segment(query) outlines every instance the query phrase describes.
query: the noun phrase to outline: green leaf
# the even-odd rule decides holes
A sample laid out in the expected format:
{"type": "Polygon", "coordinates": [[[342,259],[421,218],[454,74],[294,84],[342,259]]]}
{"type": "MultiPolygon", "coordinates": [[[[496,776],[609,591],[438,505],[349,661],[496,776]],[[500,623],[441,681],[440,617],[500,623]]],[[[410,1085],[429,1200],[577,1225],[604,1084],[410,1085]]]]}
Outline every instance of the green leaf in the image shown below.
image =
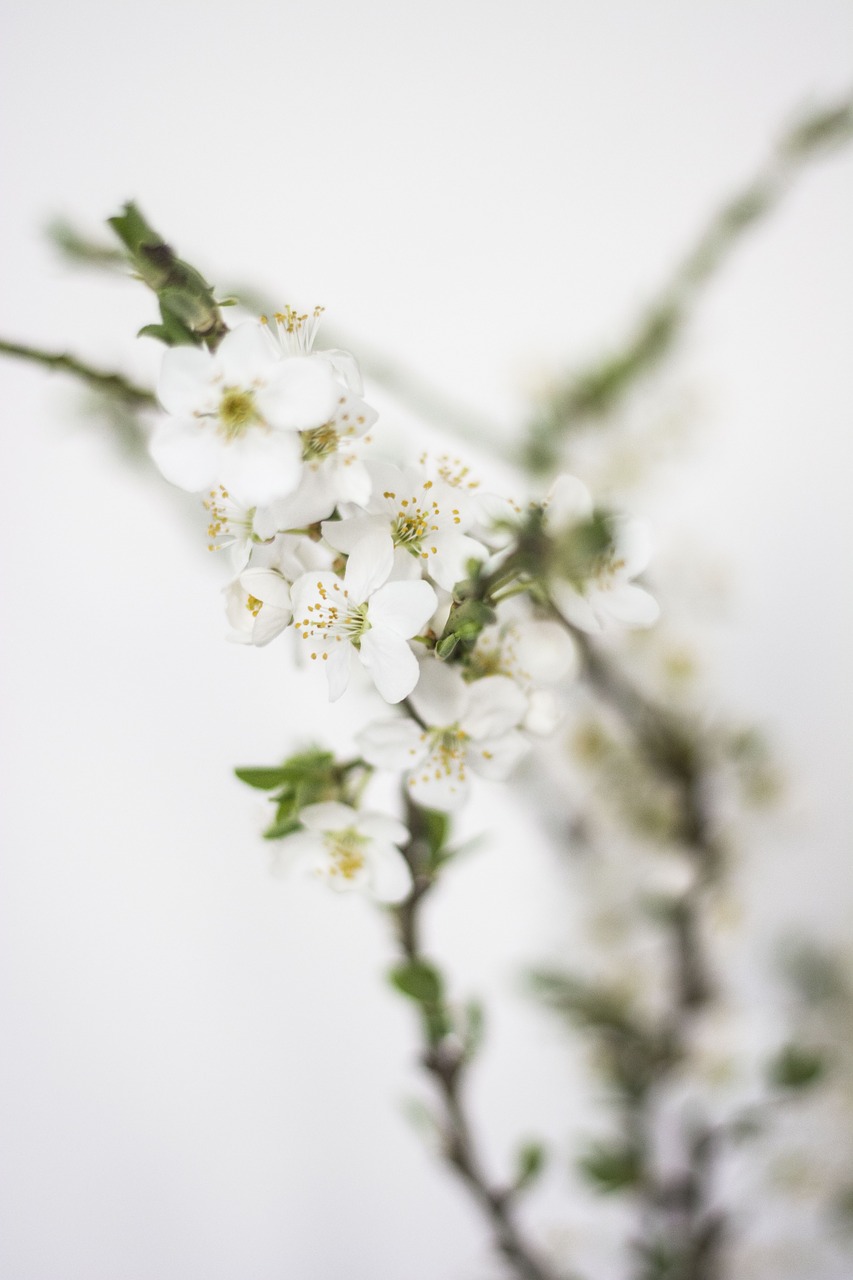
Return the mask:
{"type": "Polygon", "coordinates": [[[528,1187],[534,1183],[544,1170],[547,1162],[547,1155],[544,1145],[537,1141],[531,1141],[523,1144],[518,1151],[516,1161],[515,1187],[519,1190],[528,1187]]]}
{"type": "Polygon", "coordinates": [[[286,773],[283,767],[266,768],[262,767],[239,767],[234,769],[236,776],[243,782],[252,787],[264,790],[271,790],[282,785],[286,779],[286,773]]]}
{"type": "Polygon", "coordinates": [[[299,829],[300,823],[296,817],[284,817],[276,820],[269,828],[263,832],[263,838],[269,840],[281,839],[299,829]]]}
{"type": "Polygon", "coordinates": [[[433,966],[423,961],[413,960],[396,967],[389,973],[389,979],[392,985],[403,994],[419,1003],[427,1005],[440,1003],[443,995],[443,982],[440,974],[433,966]]]}
{"type": "Polygon", "coordinates": [[[610,1193],[621,1191],[634,1186],[639,1182],[642,1174],[642,1166],[639,1153],[634,1147],[619,1142],[609,1143],[601,1142],[593,1146],[578,1162],[579,1171],[603,1192],[610,1193]]]}
{"type": "Polygon", "coordinates": [[[780,1088],[803,1089],[816,1083],[826,1074],[827,1064],[824,1055],[807,1047],[790,1044],[783,1048],[770,1065],[769,1074],[771,1082],[780,1088]]]}

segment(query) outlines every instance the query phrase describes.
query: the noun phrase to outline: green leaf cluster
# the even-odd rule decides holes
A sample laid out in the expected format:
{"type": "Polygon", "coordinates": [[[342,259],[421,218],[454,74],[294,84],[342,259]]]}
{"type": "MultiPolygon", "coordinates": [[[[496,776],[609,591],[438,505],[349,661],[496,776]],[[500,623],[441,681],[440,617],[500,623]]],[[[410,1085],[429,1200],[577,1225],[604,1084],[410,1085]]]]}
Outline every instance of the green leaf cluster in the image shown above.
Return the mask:
{"type": "Polygon", "coordinates": [[[299,828],[298,814],[306,805],[332,800],[350,803],[352,799],[350,782],[354,771],[363,767],[359,760],[339,765],[332,753],[318,749],[310,749],[290,757],[280,766],[268,767],[242,767],[235,769],[236,776],[250,787],[275,793],[270,797],[276,807],[276,817],[264,834],[265,839],[280,839],[299,828]]]}
{"type": "Polygon", "coordinates": [[[148,223],[136,205],[132,202],[125,205],[121,214],[108,219],[108,223],[127,249],[132,264],[140,279],[157,295],[162,323],[145,326],[140,334],[153,337],[168,345],[206,345],[213,351],[227,331],[211,287],[197,270],[177,257],[172,249],[148,223]]]}

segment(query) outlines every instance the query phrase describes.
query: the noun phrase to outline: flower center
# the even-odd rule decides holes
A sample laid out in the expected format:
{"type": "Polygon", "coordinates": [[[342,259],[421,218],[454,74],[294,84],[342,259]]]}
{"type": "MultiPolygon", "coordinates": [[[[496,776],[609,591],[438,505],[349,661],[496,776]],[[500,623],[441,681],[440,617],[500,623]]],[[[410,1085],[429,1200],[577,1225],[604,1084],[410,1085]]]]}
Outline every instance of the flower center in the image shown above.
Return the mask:
{"type": "Polygon", "coordinates": [[[206,531],[210,541],[207,548],[212,551],[225,549],[241,539],[258,543],[262,541],[254,532],[253,525],[256,508],[240,509],[231,500],[228,491],[221,485],[217,489],[212,489],[202,503],[211,518],[206,531]]]}
{"type": "MultiPolygon", "coordinates": [[[[294,624],[301,632],[303,640],[318,639],[323,643],[349,641],[356,649],[360,648],[361,638],[371,627],[368,602],[357,604],[349,603],[349,591],[336,581],[329,589],[319,580],[316,584],[317,594],[313,603],[306,606],[306,616],[301,619],[295,619],[294,624]]],[[[311,660],[328,659],[328,650],[311,652],[311,660]]]]}
{"type": "Polygon", "coordinates": [[[359,833],[354,826],[343,829],[324,833],[324,843],[332,861],[328,874],[332,877],[339,877],[351,882],[365,866],[364,850],[369,838],[359,833]]]}
{"type": "Polygon", "coordinates": [[[426,766],[432,769],[437,780],[442,776],[457,775],[460,780],[464,780],[465,774],[466,744],[468,740],[468,734],[461,730],[458,724],[429,729],[430,750],[426,766]]]}
{"type": "MultiPolygon", "coordinates": [[[[283,311],[274,313],[275,330],[274,334],[286,356],[303,356],[311,353],[324,310],[323,306],[316,306],[311,315],[299,313],[287,304],[283,311]]],[[[261,322],[273,333],[269,319],[265,316],[260,316],[261,322]]]]}
{"type": "MultiPolygon", "coordinates": [[[[397,492],[385,491],[382,496],[391,506],[393,517],[390,531],[394,545],[405,548],[413,554],[425,559],[431,554],[437,554],[437,549],[428,542],[429,535],[441,532],[442,517],[440,505],[429,493],[434,483],[428,480],[422,485],[425,495],[414,494],[409,498],[398,499],[397,492]],[[422,548],[427,539],[427,549],[422,548]]],[[[454,509],[452,516],[454,524],[460,524],[459,511],[454,509]]]]}
{"type": "Polygon", "coordinates": [[[223,392],[220,402],[218,413],[220,431],[229,441],[242,437],[251,426],[261,420],[257,410],[253,392],[236,387],[226,387],[223,392]]]}
{"type": "Polygon", "coordinates": [[[252,595],[248,595],[246,603],[246,607],[251,614],[255,617],[257,617],[263,606],[263,602],[252,595]]]}
{"type": "Polygon", "coordinates": [[[612,549],[597,560],[591,576],[598,590],[603,591],[609,591],[614,585],[613,580],[618,573],[625,568],[625,559],[617,556],[616,551],[612,549]]]}
{"type": "Polygon", "coordinates": [[[340,439],[339,435],[333,423],[329,422],[322,426],[301,433],[302,447],[302,456],[304,461],[312,461],[321,460],[338,451],[340,439]]]}

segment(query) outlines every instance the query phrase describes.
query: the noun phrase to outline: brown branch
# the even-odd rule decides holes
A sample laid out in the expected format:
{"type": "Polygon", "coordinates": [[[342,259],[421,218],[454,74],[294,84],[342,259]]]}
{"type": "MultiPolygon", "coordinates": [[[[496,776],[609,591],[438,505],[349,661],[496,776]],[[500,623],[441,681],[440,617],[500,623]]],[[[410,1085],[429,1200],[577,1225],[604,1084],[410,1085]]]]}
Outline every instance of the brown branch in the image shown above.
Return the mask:
{"type": "MultiPolygon", "coordinates": [[[[520,1280],[558,1280],[557,1274],[539,1258],[519,1227],[514,1209],[515,1186],[496,1186],[485,1172],[464,1099],[464,1089],[470,1057],[454,1037],[436,1035],[425,1016],[423,1020],[423,1050],[420,1060],[422,1068],[432,1081],[442,1107],[443,1158],[456,1172],[488,1219],[494,1232],[495,1244],[520,1280]]],[[[406,961],[420,965],[430,965],[421,945],[420,930],[422,905],[436,882],[426,869],[429,853],[418,830],[421,825],[417,809],[406,796],[405,800],[412,839],[404,852],[414,878],[413,890],[406,900],[394,909],[401,952],[406,961]]],[[[439,1022],[449,1025],[449,1012],[441,1003],[439,1022]]]]}

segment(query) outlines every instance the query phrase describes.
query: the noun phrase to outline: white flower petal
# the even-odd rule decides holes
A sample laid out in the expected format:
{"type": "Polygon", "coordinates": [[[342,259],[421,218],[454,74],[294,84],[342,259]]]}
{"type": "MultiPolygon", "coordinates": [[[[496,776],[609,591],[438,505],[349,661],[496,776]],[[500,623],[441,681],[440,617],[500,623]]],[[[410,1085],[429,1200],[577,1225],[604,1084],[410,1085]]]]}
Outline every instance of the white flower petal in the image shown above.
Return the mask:
{"type": "Polygon", "coordinates": [[[246,321],[227,333],[217,349],[214,360],[222,375],[223,385],[227,387],[239,387],[247,390],[265,380],[269,374],[280,363],[275,350],[261,325],[253,321],[246,321]]]}
{"type": "Polygon", "coordinates": [[[418,634],[437,608],[438,601],[433,588],[422,580],[389,582],[374,593],[370,600],[369,617],[373,627],[387,628],[406,639],[418,634]]]}
{"type": "Polygon", "coordinates": [[[407,642],[391,630],[374,626],[362,636],[359,651],[359,656],[363,664],[369,671],[379,693],[389,703],[396,704],[409,695],[417,683],[419,675],[419,664],[407,642]]]}
{"type": "Polygon", "coordinates": [[[412,887],[412,876],[411,871],[404,857],[393,845],[377,843],[371,850],[368,862],[370,873],[370,889],[379,902],[393,903],[400,902],[408,896],[412,887]]]}
{"type": "Polygon", "coordinates": [[[412,705],[427,725],[443,727],[458,723],[468,702],[468,688],[458,670],[442,663],[434,658],[427,658],[421,665],[420,679],[411,696],[412,705]]]}
{"type": "Polygon", "coordinates": [[[347,351],[329,348],[316,352],[316,357],[328,361],[340,382],[356,396],[361,396],[363,392],[363,386],[359,367],[353,355],[347,351]]]}
{"type": "Polygon", "coordinates": [[[322,837],[312,832],[304,831],[296,831],[276,842],[274,853],[273,869],[276,874],[285,874],[311,863],[324,851],[322,837]]]}
{"type": "Polygon", "coordinates": [[[158,425],[150,441],[149,451],[156,465],[166,479],[181,488],[193,492],[204,490],[220,481],[224,450],[222,441],[214,431],[196,419],[169,419],[158,425]]]}
{"type": "Polygon", "coordinates": [[[321,469],[309,465],[303,467],[298,486],[291,494],[275,503],[272,508],[278,529],[301,529],[324,519],[332,513],[336,504],[336,496],[328,482],[328,478],[321,469]]]}
{"type": "Polygon", "coordinates": [[[266,605],[271,605],[277,610],[291,612],[291,596],[289,584],[273,569],[251,567],[240,574],[240,583],[247,592],[266,605]]]}
{"type": "Polygon", "coordinates": [[[380,843],[401,846],[407,844],[410,839],[410,832],[403,822],[388,815],[371,811],[361,811],[358,816],[358,827],[359,831],[380,843]]]}
{"type": "Polygon", "coordinates": [[[469,687],[468,703],[461,719],[461,726],[473,739],[486,739],[500,735],[519,724],[527,711],[528,703],[526,695],[514,681],[505,676],[489,676],[474,682],[469,687]]]}
{"type": "Polygon", "coordinates": [[[565,711],[561,701],[552,689],[535,689],[528,694],[529,706],[522,724],[524,730],[537,736],[548,736],[556,730],[564,717],[565,711]]]}
{"type": "Polygon", "coordinates": [[[351,439],[361,438],[378,420],[378,413],[363,401],[360,397],[349,392],[339,393],[334,413],[334,423],[339,436],[351,439]]]}
{"type": "Polygon", "coordinates": [[[351,643],[341,642],[333,645],[328,651],[329,656],[322,664],[326,671],[329,691],[329,700],[333,702],[338,700],[346,690],[349,680],[353,649],[351,643]]]}
{"type": "Polygon", "coordinates": [[[487,779],[497,781],[506,779],[519,761],[530,749],[530,744],[518,731],[513,730],[500,736],[471,744],[467,756],[467,763],[474,772],[487,779]]]}
{"type": "Polygon", "coordinates": [[[281,610],[269,605],[263,605],[255,617],[251,637],[251,643],[257,647],[264,647],[285,630],[291,619],[290,610],[281,610]]]}
{"type": "Polygon", "coordinates": [[[349,555],[364,538],[371,534],[383,535],[391,541],[387,522],[382,517],[358,516],[340,520],[327,520],[322,523],[322,533],[327,542],[336,550],[349,555]]]}
{"type": "Polygon", "coordinates": [[[402,716],[391,720],[378,722],[368,726],[357,735],[357,744],[366,761],[376,767],[394,771],[410,769],[419,763],[427,754],[428,744],[426,735],[414,721],[402,716]]]}
{"type": "Polygon", "coordinates": [[[517,628],[514,650],[520,669],[537,683],[551,684],[576,675],[579,669],[580,661],[577,643],[561,624],[552,619],[523,622],[517,628]]]}
{"type": "Polygon", "coordinates": [[[481,561],[488,555],[487,549],[480,543],[465,535],[447,532],[433,535],[432,540],[427,539],[425,544],[431,548],[426,566],[431,577],[446,590],[452,591],[455,584],[467,576],[466,566],[470,559],[481,561]]]}
{"type": "Polygon", "coordinates": [[[588,519],[592,513],[594,505],[591,495],[585,485],[574,476],[563,474],[555,480],[547,497],[547,523],[551,531],[573,525],[588,519]]]}
{"type": "Polygon", "coordinates": [[[355,826],[359,815],[355,809],[342,803],[331,801],[310,804],[299,811],[299,819],[305,827],[312,831],[317,831],[321,832],[343,830],[355,826]]]}
{"type": "Polygon", "coordinates": [[[242,437],[224,444],[221,451],[222,460],[218,478],[237,502],[244,506],[267,505],[291,492],[298,484],[301,473],[301,453],[297,437],[289,432],[252,427],[242,437]]]}
{"type": "Polygon", "coordinates": [[[333,373],[327,362],[308,356],[294,356],[283,360],[271,371],[264,386],[257,391],[256,400],[259,409],[266,420],[274,426],[290,430],[307,430],[322,426],[332,418],[338,397],[338,392],[333,373]]]}
{"type": "Polygon", "coordinates": [[[329,465],[334,468],[333,487],[338,503],[351,503],[361,507],[366,507],[369,501],[372,489],[370,475],[364,463],[351,455],[342,456],[336,453],[329,461],[329,465]]]}
{"type": "Polygon", "coordinates": [[[551,595],[558,610],[567,622],[585,632],[594,634],[601,632],[601,624],[594,610],[586,599],[570,583],[556,578],[551,584],[551,595]]]}
{"type": "MultiPolygon", "coordinates": [[[[353,548],[348,558],[344,578],[345,583],[352,601],[358,603],[366,601],[387,579],[393,566],[393,545],[390,537],[384,532],[370,530],[366,532],[353,548]]],[[[371,608],[370,617],[373,622],[373,599],[371,599],[371,608]]]]}
{"type": "Polygon", "coordinates": [[[623,583],[602,594],[596,600],[613,620],[631,628],[644,628],[652,625],[659,619],[660,611],[658,603],[647,591],[633,584],[623,583]]]}
{"type": "Polygon", "coordinates": [[[164,355],[157,386],[157,396],[166,411],[180,417],[189,416],[195,411],[211,408],[218,397],[214,389],[215,365],[209,352],[198,347],[186,346],[176,346],[168,349],[164,355]]]}
{"type": "Polygon", "coordinates": [[[432,755],[409,775],[407,785],[409,793],[414,800],[422,806],[443,811],[453,811],[458,809],[464,804],[469,792],[469,785],[463,768],[459,766],[446,768],[436,761],[436,756],[432,755]]]}
{"type": "Polygon", "coordinates": [[[651,558],[652,550],[652,537],[650,525],[647,521],[633,517],[622,517],[614,521],[613,531],[616,557],[623,562],[619,575],[629,579],[634,578],[646,568],[651,558]]]}

